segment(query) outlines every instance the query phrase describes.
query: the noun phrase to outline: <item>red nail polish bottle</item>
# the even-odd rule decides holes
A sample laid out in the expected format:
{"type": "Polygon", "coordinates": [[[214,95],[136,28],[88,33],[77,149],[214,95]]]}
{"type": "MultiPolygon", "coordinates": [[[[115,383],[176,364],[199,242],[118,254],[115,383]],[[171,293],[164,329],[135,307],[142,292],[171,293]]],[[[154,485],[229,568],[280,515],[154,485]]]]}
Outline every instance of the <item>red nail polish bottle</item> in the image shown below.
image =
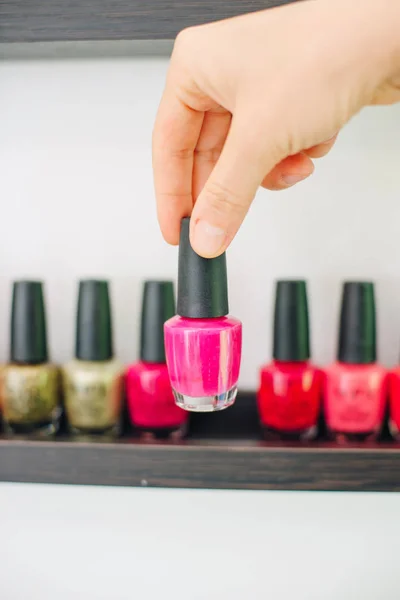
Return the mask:
{"type": "Polygon", "coordinates": [[[257,397],[260,421],[267,438],[295,439],[300,440],[313,438],[317,433],[317,424],[320,410],[321,388],[321,372],[309,361],[310,353],[307,294],[305,281],[277,281],[274,323],[273,361],[260,369],[260,385],[257,397]]]}
{"type": "Polygon", "coordinates": [[[186,432],[189,413],[176,405],[166,364],[164,344],[164,323],[175,314],[175,304],[173,286],[172,281],[147,281],[144,285],[143,293],[141,327],[140,360],[129,367],[126,373],[126,384],[129,416],[132,424],[142,435],[148,435],[182,437],[186,432]]]}
{"type": "Polygon", "coordinates": [[[381,431],[386,406],[387,390],[387,371],[376,362],[376,323],[374,289],[372,282],[346,282],[343,287],[340,321],[339,340],[337,361],[325,370],[325,382],[324,405],[326,422],[329,435],[338,442],[363,441],[376,438],[381,431]]]}

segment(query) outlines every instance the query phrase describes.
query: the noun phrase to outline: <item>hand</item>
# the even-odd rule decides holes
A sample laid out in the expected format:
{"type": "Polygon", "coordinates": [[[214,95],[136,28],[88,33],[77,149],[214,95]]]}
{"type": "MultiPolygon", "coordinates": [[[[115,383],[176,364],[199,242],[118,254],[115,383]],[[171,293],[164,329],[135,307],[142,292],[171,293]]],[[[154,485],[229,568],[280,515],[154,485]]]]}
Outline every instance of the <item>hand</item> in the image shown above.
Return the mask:
{"type": "Polygon", "coordinates": [[[307,0],[301,2],[183,31],[177,38],[172,56],[165,89],[160,105],[153,134],[153,163],[159,223],[165,239],[172,244],[178,244],[181,218],[191,214],[191,240],[193,248],[204,257],[216,257],[227,248],[241,224],[260,185],[272,190],[284,189],[308,177],[315,170],[312,159],[324,156],[333,145],[337,131],[365,105],[394,103],[400,99],[400,2],[396,0],[307,0]]]}

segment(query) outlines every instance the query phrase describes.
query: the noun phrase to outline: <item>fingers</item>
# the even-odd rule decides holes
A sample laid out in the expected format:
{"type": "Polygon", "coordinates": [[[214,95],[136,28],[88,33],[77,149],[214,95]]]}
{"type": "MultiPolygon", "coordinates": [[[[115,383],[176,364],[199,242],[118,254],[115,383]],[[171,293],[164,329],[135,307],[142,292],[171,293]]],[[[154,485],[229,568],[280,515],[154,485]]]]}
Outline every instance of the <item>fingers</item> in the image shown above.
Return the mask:
{"type": "Polygon", "coordinates": [[[228,133],[231,121],[231,114],[223,109],[206,112],[204,118],[201,131],[195,151],[194,157],[192,191],[193,199],[195,201],[203,188],[220,156],[223,147],[228,133]]]}
{"type": "Polygon", "coordinates": [[[231,113],[215,106],[206,113],[189,107],[178,97],[175,86],[167,85],[159,109],[153,134],[153,165],[158,217],[161,229],[166,241],[172,244],[178,244],[181,218],[191,214],[194,200],[199,197],[193,210],[191,241],[196,251],[206,257],[217,256],[225,250],[235,235],[248,210],[259,185],[272,190],[279,190],[289,187],[311,175],[314,169],[312,158],[319,158],[328,153],[336,140],[336,136],[293,156],[286,157],[279,162],[259,144],[259,135],[249,136],[248,124],[237,119],[231,124],[231,113]]]}
{"type": "Polygon", "coordinates": [[[309,157],[314,158],[320,158],[326,155],[331,149],[336,141],[338,135],[336,135],[331,138],[327,140],[304,151],[309,157]]]}
{"type": "Polygon", "coordinates": [[[220,156],[193,208],[191,223],[191,242],[194,249],[197,253],[207,258],[215,257],[222,253],[230,243],[240,226],[246,214],[265,173],[271,170],[280,158],[273,155],[272,148],[267,149],[265,139],[259,136],[258,129],[254,132],[249,131],[247,119],[242,120],[234,115],[226,141],[220,156]]]}
{"type": "Polygon", "coordinates": [[[160,104],[153,133],[153,169],[158,218],[162,233],[167,242],[173,244],[178,244],[181,218],[190,215],[192,208],[192,180],[194,153],[199,137],[203,120],[203,113],[190,108],[178,98],[174,91],[167,87],[160,104]]]}
{"type": "Polygon", "coordinates": [[[313,173],[314,169],[314,165],[311,159],[306,154],[297,154],[286,158],[273,168],[272,171],[265,176],[262,182],[262,186],[273,191],[281,190],[292,186],[305,179],[313,173]]]}
{"type": "Polygon", "coordinates": [[[324,142],[307,149],[300,153],[292,156],[287,157],[283,160],[269,173],[263,178],[262,186],[273,191],[282,190],[292,186],[310,176],[314,171],[314,165],[311,158],[320,158],[326,155],[331,149],[337,139],[337,135],[324,142]]]}

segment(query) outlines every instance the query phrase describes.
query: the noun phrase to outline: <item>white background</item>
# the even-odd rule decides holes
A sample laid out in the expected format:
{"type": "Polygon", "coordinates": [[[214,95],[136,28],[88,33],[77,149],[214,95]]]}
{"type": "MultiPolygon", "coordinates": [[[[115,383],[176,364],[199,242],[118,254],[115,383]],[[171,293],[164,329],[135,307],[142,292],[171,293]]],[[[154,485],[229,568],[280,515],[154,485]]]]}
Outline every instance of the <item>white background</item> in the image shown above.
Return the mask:
{"type": "MultiPolygon", "coordinates": [[[[400,511],[399,495],[177,491],[4,485],[0,486],[0,600],[52,599],[123,600],[130,598],[187,600],[283,600],[375,600],[400,598],[397,558],[399,553],[400,511]]],[[[112,279],[117,353],[126,363],[136,358],[140,288],[143,278],[176,276],[176,250],[165,246],[157,228],[153,195],[150,144],[152,126],[167,67],[167,58],[141,58],[104,60],[3,61],[0,67],[0,360],[7,360],[10,283],[13,278],[38,277],[46,280],[51,348],[54,361],[69,359],[73,343],[76,279],[87,275],[112,279]]],[[[377,282],[379,349],[382,361],[388,365],[397,362],[400,346],[400,205],[399,200],[400,108],[367,109],[346,128],[329,158],[318,161],[315,176],[292,190],[277,194],[261,191],[242,230],[229,253],[231,312],[245,323],[241,387],[255,388],[258,366],[270,356],[273,279],[287,276],[306,277],[309,282],[314,357],[320,364],[333,360],[340,281],[345,278],[374,278],[377,282]]]]}

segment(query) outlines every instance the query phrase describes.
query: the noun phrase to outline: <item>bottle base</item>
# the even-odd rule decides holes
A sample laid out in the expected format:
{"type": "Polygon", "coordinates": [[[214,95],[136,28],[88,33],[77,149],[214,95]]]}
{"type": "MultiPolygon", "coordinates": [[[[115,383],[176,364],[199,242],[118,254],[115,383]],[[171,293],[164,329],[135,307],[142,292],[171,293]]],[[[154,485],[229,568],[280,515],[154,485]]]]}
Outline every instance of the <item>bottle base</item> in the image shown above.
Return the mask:
{"type": "Polygon", "coordinates": [[[233,404],[237,395],[237,385],[228,390],[228,391],[218,395],[208,396],[193,397],[180,393],[173,389],[176,403],[179,407],[187,411],[194,412],[211,412],[223,410],[227,408],[233,404]]]}
{"type": "Polygon", "coordinates": [[[400,432],[399,427],[395,424],[393,420],[390,419],[388,423],[389,431],[390,434],[394,441],[400,442],[400,432]]]}
{"type": "Polygon", "coordinates": [[[4,420],[3,423],[3,429],[6,435],[24,436],[41,437],[52,437],[59,431],[60,419],[58,418],[50,421],[43,421],[35,423],[17,423],[4,420]]]}
{"type": "Polygon", "coordinates": [[[67,430],[69,434],[74,437],[85,438],[115,438],[119,437],[121,432],[121,428],[120,423],[117,423],[105,428],[78,427],[71,424],[67,424],[67,430]]]}
{"type": "Polygon", "coordinates": [[[334,431],[328,431],[328,438],[332,441],[339,445],[357,444],[362,443],[371,442],[375,442],[379,437],[379,431],[360,432],[354,433],[334,431]]]}
{"type": "Polygon", "coordinates": [[[266,441],[284,441],[288,442],[293,441],[303,441],[305,442],[316,439],[318,433],[318,429],[317,425],[313,425],[306,429],[296,430],[278,430],[269,426],[263,425],[262,424],[263,436],[266,441]]]}
{"type": "Polygon", "coordinates": [[[146,442],[152,442],[167,439],[173,441],[179,441],[186,437],[188,430],[188,425],[189,424],[185,423],[178,426],[164,427],[152,427],[138,426],[134,425],[134,429],[136,434],[141,441],[146,442]]]}

